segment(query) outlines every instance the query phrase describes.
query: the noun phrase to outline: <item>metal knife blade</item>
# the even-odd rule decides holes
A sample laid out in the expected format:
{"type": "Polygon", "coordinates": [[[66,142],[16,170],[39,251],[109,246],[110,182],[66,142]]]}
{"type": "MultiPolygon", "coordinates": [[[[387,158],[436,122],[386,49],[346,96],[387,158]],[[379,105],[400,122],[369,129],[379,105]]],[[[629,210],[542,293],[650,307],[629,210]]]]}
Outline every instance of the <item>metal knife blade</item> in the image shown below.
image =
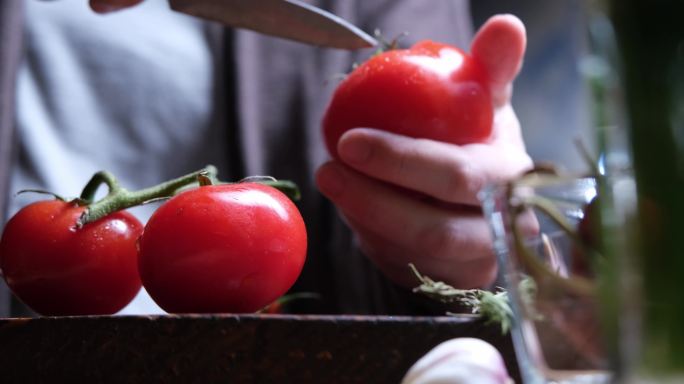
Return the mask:
{"type": "Polygon", "coordinates": [[[169,4],[173,10],[210,20],[219,22],[227,26],[252,30],[266,34],[320,46],[345,49],[355,49],[371,47],[377,45],[376,39],[361,30],[347,21],[326,11],[298,0],[169,0],[169,4]]]}

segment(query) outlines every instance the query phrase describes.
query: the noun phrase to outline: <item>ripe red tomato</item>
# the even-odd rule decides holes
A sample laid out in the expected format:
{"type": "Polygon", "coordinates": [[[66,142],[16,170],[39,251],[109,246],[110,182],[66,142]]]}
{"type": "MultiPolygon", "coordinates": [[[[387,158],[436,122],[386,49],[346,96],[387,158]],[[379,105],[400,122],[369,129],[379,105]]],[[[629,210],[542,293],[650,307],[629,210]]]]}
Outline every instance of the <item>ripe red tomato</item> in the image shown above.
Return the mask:
{"type": "Polygon", "coordinates": [[[430,41],[423,41],[406,50],[392,50],[376,55],[356,68],[336,89],[323,120],[323,128],[327,147],[333,157],[337,157],[336,145],[341,135],[351,128],[360,127],[380,129],[411,137],[431,139],[460,145],[468,143],[485,141],[492,134],[493,108],[486,71],[476,59],[455,47],[430,41]]]}
{"type": "Polygon", "coordinates": [[[140,289],[141,285],[137,267],[137,241],[143,230],[142,224],[133,216],[126,212],[120,211],[76,229],[77,220],[86,207],[59,200],[35,202],[21,209],[7,223],[0,241],[0,264],[5,280],[15,295],[36,312],[43,315],[95,315],[112,314],[120,310],[131,301],[140,289]]]}
{"type": "Polygon", "coordinates": [[[282,193],[274,188],[256,183],[231,184],[203,186],[177,195],[157,209],[148,222],[140,241],[140,272],[144,287],[160,307],[171,313],[241,313],[257,311],[285,293],[296,282],[305,261],[307,240],[304,222],[296,206],[282,193]]]}

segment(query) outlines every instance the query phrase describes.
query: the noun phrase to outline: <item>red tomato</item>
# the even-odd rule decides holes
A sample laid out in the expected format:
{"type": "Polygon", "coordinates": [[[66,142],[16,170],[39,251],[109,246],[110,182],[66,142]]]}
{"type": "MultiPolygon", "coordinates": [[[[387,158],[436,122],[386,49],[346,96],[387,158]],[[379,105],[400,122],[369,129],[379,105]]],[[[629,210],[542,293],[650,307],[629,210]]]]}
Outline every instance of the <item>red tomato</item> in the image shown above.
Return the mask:
{"type": "Polygon", "coordinates": [[[151,296],[161,308],[171,313],[240,313],[257,311],[284,294],[296,282],[305,261],[307,240],[304,222],[296,206],[282,193],[274,188],[256,183],[239,183],[222,185],[204,186],[179,194],[158,208],[148,222],[140,241],[140,271],[143,284],[151,296]]]}
{"type": "Polygon", "coordinates": [[[58,199],[33,203],[23,208],[7,222],[0,244],[0,267],[7,283],[15,295],[36,312],[43,315],[98,315],[115,313],[129,303],[141,288],[137,267],[137,241],[143,230],[142,224],[131,214],[120,211],[77,229],[77,220],[85,208],[58,199]]]}
{"type": "Polygon", "coordinates": [[[574,246],[572,252],[572,257],[571,266],[573,274],[589,277],[593,277],[591,254],[586,253],[588,249],[596,250],[599,245],[597,232],[599,229],[597,220],[600,220],[599,202],[598,198],[593,198],[583,209],[583,218],[578,222],[577,230],[579,238],[583,243],[583,247],[574,246]]]}
{"type": "Polygon", "coordinates": [[[423,41],[406,50],[391,50],[375,56],[359,66],[337,87],[323,120],[323,127],[327,147],[333,157],[337,157],[336,145],[341,135],[351,128],[360,127],[380,129],[411,137],[424,138],[461,145],[468,143],[485,141],[491,136],[493,117],[493,107],[490,94],[488,77],[482,65],[474,58],[455,47],[430,41],[423,41]]]}

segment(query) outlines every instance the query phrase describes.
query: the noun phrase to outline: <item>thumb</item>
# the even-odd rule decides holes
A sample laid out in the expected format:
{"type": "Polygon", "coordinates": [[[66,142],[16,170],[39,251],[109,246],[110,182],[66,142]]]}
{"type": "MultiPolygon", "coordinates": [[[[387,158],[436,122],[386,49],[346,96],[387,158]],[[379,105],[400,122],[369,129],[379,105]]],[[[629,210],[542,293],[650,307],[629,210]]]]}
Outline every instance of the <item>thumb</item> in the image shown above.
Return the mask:
{"type": "Polygon", "coordinates": [[[488,19],[479,30],[473,40],[471,47],[471,55],[479,60],[485,68],[490,78],[494,104],[499,107],[510,100],[513,80],[521,68],[526,45],[526,34],[525,27],[521,20],[512,15],[496,15],[488,19]]]}

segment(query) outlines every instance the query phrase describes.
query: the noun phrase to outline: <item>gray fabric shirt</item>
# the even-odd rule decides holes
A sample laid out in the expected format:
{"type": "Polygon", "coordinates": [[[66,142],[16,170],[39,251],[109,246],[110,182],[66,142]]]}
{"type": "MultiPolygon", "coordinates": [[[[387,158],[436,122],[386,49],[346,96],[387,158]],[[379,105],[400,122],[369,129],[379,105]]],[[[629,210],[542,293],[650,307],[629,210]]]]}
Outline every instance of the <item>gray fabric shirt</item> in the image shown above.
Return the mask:
{"type": "MultiPolygon", "coordinates": [[[[0,214],[4,219],[9,192],[9,181],[12,168],[12,161],[16,155],[15,146],[14,111],[15,105],[14,101],[15,79],[21,52],[22,0],[6,0],[0,4],[0,214]]],[[[10,295],[3,279],[0,283],[0,316],[7,316],[10,311],[10,295]]]]}
{"type": "MultiPolygon", "coordinates": [[[[4,140],[0,185],[1,193],[8,192],[9,169],[15,169],[12,190],[30,184],[70,195],[80,192],[66,189],[79,188],[96,169],[110,169],[131,189],[150,185],[212,162],[220,166],[223,178],[232,179],[261,173],[298,182],[304,195],[299,206],[306,221],[309,237],[308,260],[294,290],[319,292],[325,300],[301,307],[300,311],[326,313],[428,313],[434,309],[427,302],[389,283],[357,250],[351,234],[338,217],[333,206],[317,192],[313,182],[314,171],[327,157],[320,134],[320,120],[334,86],[333,76],[348,71],[353,62],[362,60],[369,52],[350,52],[318,48],[244,31],[224,31],[161,9],[158,1],[150,0],[139,9],[99,19],[78,3],[76,13],[65,15],[68,3],[29,4],[29,12],[54,12],[47,20],[30,13],[23,34],[20,29],[20,1],[9,0],[0,4],[0,17],[9,17],[13,22],[0,27],[2,47],[0,73],[0,105],[3,118],[0,133],[3,140],[17,133],[17,145],[9,148],[4,140]],[[24,66],[15,74],[18,40],[25,35],[24,66]],[[13,79],[18,79],[18,119],[8,118],[14,111],[13,79]],[[51,44],[47,39],[57,26],[63,39],[51,44]],[[25,106],[41,108],[34,113],[25,106]],[[93,36],[78,35],[90,30],[93,36]]],[[[314,2],[368,30],[380,29],[389,38],[410,30],[406,45],[425,37],[467,47],[472,31],[467,1],[347,1],[314,2]]]]}
{"type": "MultiPolygon", "coordinates": [[[[225,131],[219,111],[223,103],[220,64],[222,60],[221,28],[169,10],[162,1],[147,1],[135,9],[102,16],[93,13],[86,2],[50,2],[30,1],[25,4],[25,54],[17,77],[16,118],[20,158],[13,172],[10,191],[37,187],[66,196],[76,196],[92,174],[104,168],[118,177],[121,185],[131,189],[139,189],[191,171],[203,164],[215,164],[220,170],[227,167],[225,131]]],[[[121,314],[145,314],[164,313],[143,291],[121,314]]],[[[45,197],[24,193],[10,199],[9,216],[30,202],[45,197]]],[[[158,204],[150,204],[130,210],[145,222],[158,204]]]]}

